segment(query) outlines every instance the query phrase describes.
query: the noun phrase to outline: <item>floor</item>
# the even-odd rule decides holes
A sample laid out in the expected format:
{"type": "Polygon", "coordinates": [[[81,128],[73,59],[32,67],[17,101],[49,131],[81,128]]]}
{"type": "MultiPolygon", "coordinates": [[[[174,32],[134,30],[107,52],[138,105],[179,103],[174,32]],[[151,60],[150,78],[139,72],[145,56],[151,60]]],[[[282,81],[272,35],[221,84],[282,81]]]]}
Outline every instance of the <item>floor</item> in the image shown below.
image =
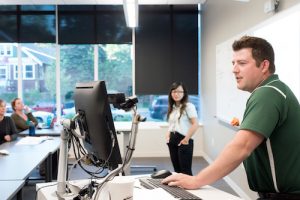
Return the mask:
{"type": "MultiPolygon", "coordinates": [[[[173,171],[172,165],[169,159],[170,158],[135,158],[132,160],[132,164],[133,168],[131,168],[131,174],[134,175],[145,174],[149,174],[153,173],[153,169],[152,167],[148,167],[144,167],[150,165],[155,166],[157,170],[166,169],[172,171],[173,171]],[[143,166],[141,169],[140,167],[136,168],[136,166],[143,166]]],[[[23,200],[33,200],[36,198],[35,185],[37,183],[39,183],[39,181],[29,181],[25,186],[23,190],[23,200]]],[[[91,177],[86,173],[78,166],[76,168],[72,168],[72,170],[70,170],[70,180],[88,178],[91,177]]],[[[195,174],[202,169],[208,165],[208,163],[201,157],[196,157],[193,161],[193,173],[195,174]]],[[[214,184],[212,186],[232,194],[238,196],[232,189],[224,180],[219,180],[221,181],[218,181],[214,184]]],[[[34,176],[38,173],[37,172],[33,172],[33,176],[34,176]]],[[[16,200],[16,198],[12,199],[16,200]]]]}

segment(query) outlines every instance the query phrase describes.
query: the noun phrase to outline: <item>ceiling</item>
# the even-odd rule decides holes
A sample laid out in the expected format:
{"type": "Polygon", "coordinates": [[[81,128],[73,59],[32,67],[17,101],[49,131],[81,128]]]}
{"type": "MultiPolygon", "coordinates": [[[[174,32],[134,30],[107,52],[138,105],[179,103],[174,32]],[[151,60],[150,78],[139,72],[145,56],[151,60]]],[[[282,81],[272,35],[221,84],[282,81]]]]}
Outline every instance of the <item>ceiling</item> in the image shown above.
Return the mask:
{"type": "MultiPolygon", "coordinates": [[[[0,0],[0,5],[85,5],[83,4],[92,5],[118,5],[123,4],[123,0],[0,0]]],[[[165,4],[169,5],[184,4],[200,4],[205,3],[206,0],[138,0],[139,4],[144,4],[142,5],[150,4],[154,5],[165,4]]]]}

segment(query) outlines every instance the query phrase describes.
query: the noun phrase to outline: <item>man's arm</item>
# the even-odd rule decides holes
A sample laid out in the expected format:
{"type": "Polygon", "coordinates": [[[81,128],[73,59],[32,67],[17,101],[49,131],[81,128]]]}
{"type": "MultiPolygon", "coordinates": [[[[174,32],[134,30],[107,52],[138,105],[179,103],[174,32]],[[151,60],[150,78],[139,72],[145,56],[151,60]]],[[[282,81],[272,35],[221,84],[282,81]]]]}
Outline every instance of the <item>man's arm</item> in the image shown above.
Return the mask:
{"type": "Polygon", "coordinates": [[[255,132],[247,130],[239,130],[233,140],[228,144],[227,144],[223,150],[213,163],[201,171],[195,176],[191,176],[182,174],[175,174],[170,176],[163,180],[163,183],[167,183],[172,186],[176,185],[188,189],[196,189],[201,187],[205,185],[208,185],[222,178],[227,175],[240,165],[251,153],[264,139],[263,136],[255,132]]]}

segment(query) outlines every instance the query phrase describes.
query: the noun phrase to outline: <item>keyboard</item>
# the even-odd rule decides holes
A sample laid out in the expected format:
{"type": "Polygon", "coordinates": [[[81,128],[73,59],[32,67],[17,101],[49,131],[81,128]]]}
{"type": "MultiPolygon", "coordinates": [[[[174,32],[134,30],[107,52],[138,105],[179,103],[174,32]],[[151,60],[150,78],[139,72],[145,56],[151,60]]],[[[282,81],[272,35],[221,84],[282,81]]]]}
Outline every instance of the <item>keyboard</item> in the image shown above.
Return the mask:
{"type": "Polygon", "coordinates": [[[200,200],[202,199],[198,197],[182,188],[175,186],[169,186],[161,183],[162,179],[143,178],[142,178],[138,180],[140,181],[140,182],[143,187],[149,189],[161,188],[163,189],[174,197],[174,198],[182,200],[200,200]]]}

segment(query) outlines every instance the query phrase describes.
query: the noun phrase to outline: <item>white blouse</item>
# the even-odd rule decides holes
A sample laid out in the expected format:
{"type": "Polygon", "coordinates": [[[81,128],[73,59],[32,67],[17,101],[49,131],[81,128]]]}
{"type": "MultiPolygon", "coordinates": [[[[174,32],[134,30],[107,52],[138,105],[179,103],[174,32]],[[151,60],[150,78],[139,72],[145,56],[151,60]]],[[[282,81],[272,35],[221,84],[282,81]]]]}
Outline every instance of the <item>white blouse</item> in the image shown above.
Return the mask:
{"type": "Polygon", "coordinates": [[[173,111],[171,112],[168,120],[169,126],[168,130],[169,132],[173,132],[176,131],[185,136],[191,126],[190,118],[196,118],[197,120],[197,112],[195,107],[192,103],[188,102],[186,105],[186,107],[185,111],[183,111],[182,115],[179,120],[181,104],[179,107],[178,107],[174,105],[173,107],[173,111]]]}

